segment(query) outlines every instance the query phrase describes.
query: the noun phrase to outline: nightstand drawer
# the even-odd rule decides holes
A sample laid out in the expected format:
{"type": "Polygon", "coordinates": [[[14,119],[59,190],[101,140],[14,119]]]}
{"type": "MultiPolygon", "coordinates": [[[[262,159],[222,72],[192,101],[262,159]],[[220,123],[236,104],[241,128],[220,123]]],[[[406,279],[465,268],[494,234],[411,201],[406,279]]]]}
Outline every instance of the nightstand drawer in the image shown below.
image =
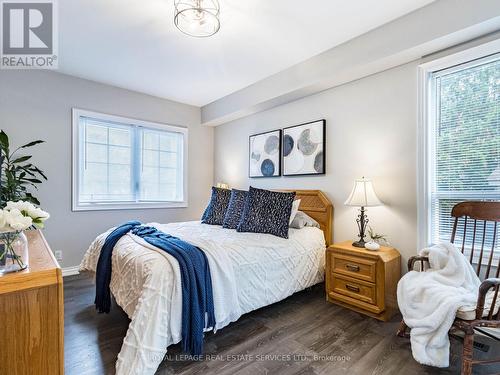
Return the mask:
{"type": "Polygon", "coordinates": [[[370,304],[376,305],[376,288],[375,284],[355,279],[334,273],[332,276],[332,287],[331,291],[338,294],[344,295],[357,300],[370,304]]]}
{"type": "Polygon", "coordinates": [[[332,258],[332,272],[352,277],[354,278],[371,282],[375,282],[376,278],[376,261],[374,260],[340,254],[331,254],[332,258]]]}

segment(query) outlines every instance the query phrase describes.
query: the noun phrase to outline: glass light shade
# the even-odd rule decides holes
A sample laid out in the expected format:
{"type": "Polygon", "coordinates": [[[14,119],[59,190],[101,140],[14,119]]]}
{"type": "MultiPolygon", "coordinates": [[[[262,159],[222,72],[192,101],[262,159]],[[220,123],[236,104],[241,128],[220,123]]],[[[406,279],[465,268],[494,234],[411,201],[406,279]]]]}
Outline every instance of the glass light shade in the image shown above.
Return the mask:
{"type": "Polygon", "coordinates": [[[372,181],[364,178],[355,180],[354,186],[349,196],[344,204],[350,206],[366,207],[383,205],[377,196],[374,190],[372,181]]]}
{"type": "Polygon", "coordinates": [[[181,32],[194,37],[208,37],[215,34],[220,28],[219,13],[220,15],[220,7],[217,0],[174,0],[175,7],[174,24],[181,32]]]}

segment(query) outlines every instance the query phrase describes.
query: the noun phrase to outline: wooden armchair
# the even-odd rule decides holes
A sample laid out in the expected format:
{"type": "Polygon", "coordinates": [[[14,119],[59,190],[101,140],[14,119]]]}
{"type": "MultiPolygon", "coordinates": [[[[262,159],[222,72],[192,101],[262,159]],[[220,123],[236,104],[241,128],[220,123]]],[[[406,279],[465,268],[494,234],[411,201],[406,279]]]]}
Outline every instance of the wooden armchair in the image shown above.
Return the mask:
{"type": "MultiPolygon", "coordinates": [[[[478,263],[475,267],[476,273],[482,282],[479,288],[477,304],[474,317],[469,320],[462,318],[456,317],[451,330],[461,330],[464,334],[462,365],[462,375],[471,375],[473,365],[500,362],[500,358],[485,360],[474,360],[473,355],[474,331],[478,331],[498,340],[496,337],[481,329],[480,327],[500,328],[500,308],[496,309],[500,304],[499,290],[500,284],[500,260],[493,264],[495,246],[497,238],[497,224],[500,220],[500,202],[467,201],[457,204],[452,208],[451,216],[455,217],[450,242],[455,243],[457,232],[460,232],[462,254],[466,248],[470,251],[469,260],[471,264],[478,263]],[[491,307],[485,306],[486,294],[493,290],[493,296],[491,307]],[[488,257],[484,255],[485,242],[491,242],[491,250],[488,257]],[[459,219],[463,223],[459,229],[459,219]],[[487,233],[493,236],[488,238],[487,233]],[[476,250],[480,246],[480,250],[476,250]]],[[[420,270],[424,270],[429,264],[427,257],[413,256],[408,261],[408,270],[412,271],[417,264],[420,270]]],[[[398,331],[398,336],[409,337],[410,331],[403,320],[398,331]]]]}

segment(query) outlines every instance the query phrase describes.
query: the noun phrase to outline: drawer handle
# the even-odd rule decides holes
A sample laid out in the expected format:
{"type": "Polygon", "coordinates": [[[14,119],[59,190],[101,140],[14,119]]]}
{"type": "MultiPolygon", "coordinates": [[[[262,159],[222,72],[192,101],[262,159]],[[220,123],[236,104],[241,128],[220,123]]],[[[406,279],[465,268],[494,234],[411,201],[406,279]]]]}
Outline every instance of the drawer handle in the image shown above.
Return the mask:
{"type": "Polygon", "coordinates": [[[360,267],[357,265],[350,264],[346,264],[345,266],[349,271],[358,272],[360,271],[360,267]]]}
{"type": "Polygon", "coordinates": [[[359,287],[353,285],[347,284],[345,285],[346,289],[347,289],[354,292],[359,293],[360,290],[359,287]]]}

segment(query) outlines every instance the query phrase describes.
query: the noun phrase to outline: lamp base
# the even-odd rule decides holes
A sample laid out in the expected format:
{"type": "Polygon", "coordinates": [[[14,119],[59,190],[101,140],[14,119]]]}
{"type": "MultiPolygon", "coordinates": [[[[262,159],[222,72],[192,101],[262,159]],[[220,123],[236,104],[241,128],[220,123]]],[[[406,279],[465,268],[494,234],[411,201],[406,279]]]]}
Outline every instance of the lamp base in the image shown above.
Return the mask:
{"type": "Polygon", "coordinates": [[[360,248],[364,248],[365,246],[365,241],[361,240],[359,241],[354,242],[353,241],[352,246],[360,248]]]}

